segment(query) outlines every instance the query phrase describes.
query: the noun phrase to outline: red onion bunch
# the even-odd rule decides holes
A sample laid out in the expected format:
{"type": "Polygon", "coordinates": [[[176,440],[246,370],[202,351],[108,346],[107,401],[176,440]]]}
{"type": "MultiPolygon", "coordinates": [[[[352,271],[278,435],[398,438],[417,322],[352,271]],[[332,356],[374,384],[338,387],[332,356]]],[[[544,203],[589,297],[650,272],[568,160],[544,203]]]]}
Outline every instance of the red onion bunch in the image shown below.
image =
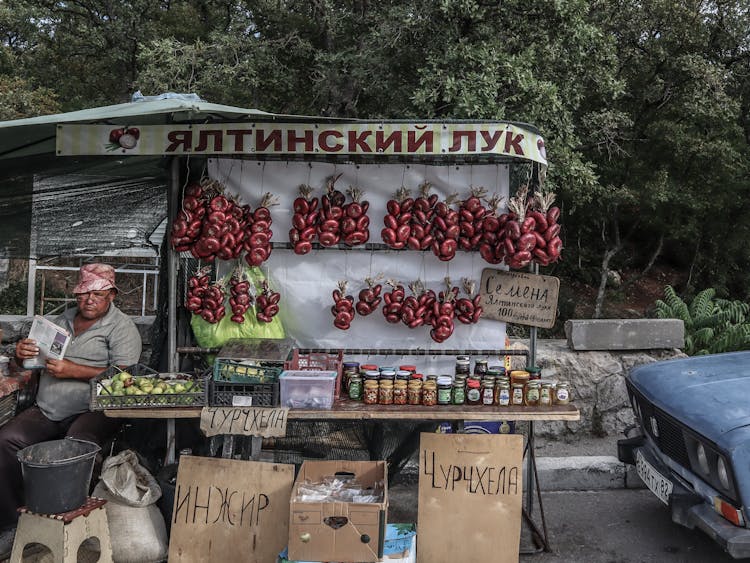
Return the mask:
{"type": "Polygon", "coordinates": [[[300,256],[309,253],[312,249],[312,243],[314,242],[320,217],[319,206],[319,201],[317,197],[311,197],[314,188],[304,184],[299,186],[299,191],[300,195],[294,200],[293,207],[294,213],[292,219],[292,227],[289,232],[289,240],[293,247],[293,251],[300,256]]]}

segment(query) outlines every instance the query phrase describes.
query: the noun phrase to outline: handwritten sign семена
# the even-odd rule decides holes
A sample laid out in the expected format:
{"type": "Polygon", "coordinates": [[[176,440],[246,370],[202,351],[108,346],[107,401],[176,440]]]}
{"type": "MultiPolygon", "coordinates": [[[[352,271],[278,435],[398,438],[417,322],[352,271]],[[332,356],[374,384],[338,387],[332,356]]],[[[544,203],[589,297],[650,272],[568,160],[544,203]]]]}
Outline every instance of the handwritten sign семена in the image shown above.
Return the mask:
{"type": "Polygon", "coordinates": [[[551,328],[555,322],[560,283],[558,278],[528,273],[507,271],[492,269],[484,269],[482,274],[480,292],[484,318],[524,325],[551,328]]]}
{"type": "Polygon", "coordinates": [[[200,428],[207,437],[223,434],[252,436],[271,437],[285,436],[289,408],[276,407],[204,407],[201,413],[200,428]]]}

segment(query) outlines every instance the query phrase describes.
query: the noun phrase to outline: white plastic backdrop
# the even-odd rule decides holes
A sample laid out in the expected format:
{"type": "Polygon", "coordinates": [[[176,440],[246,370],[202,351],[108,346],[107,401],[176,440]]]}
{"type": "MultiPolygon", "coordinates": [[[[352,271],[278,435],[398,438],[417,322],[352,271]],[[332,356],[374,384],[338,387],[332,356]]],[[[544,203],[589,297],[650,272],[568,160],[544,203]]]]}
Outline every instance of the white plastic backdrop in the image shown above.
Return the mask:
{"type": "MultiPolygon", "coordinates": [[[[436,292],[444,287],[444,277],[449,276],[454,284],[460,287],[463,276],[476,280],[478,286],[482,270],[489,266],[478,254],[459,251],[453,260],[443,263],[429,251],[380,251],[321,249],[300,257],[289,250],[275,248],[262,268],[281,295],[281,318],[288,333],[303,348],[354,348],[377,349],[403,348],[427,350],[440,349],[503,349],[505,344],[505,323],[483,319],[478,324],[466,326],[457,321],[454,334],[442,344],[434,343],[429,334],[429,327],[410,329],[402,324],[388,324],[379,309],[366,317],[356,316],[349,331],[335,329],[330,308],[333,302],[331,294],[339,280],[348,280],[348,292],[356,298],[367,276],[383,275],[382,281],[392,278],[406,285],[419,278],[436,292]]],[[[342,174],[336,185],[342,191],[351,185],[360,186],[370,204],[370,242],[383,242],[380,236],[387,202],[401,185],[411,188],[413,197],[418,195],[417,187],[427,179],[441,199],[450,193],[459,193],[461,198],[467,197],[471,186],[481,186],[504,197],[502,207],[508,200],[509,165],[467,165],[433,166],[418,164],[346,164],[268,161],[260,162],[235,159],[210,159],[208,167],[208,176],[225,184],[229,192],[240,195],[241,202],[256,206],[264,192],[271,192],[279,198],[281,204],[272,208],[274,241],[287,242],[293,213],[292,206],[300,184],[308,184],[315,188],[314,196],[322,195],[327,177],[342,174]]],[[[438,355],[431,362],[443,363],[438,355]]],[[[402,364],[408,358],[398,358],[402,364]]]]}

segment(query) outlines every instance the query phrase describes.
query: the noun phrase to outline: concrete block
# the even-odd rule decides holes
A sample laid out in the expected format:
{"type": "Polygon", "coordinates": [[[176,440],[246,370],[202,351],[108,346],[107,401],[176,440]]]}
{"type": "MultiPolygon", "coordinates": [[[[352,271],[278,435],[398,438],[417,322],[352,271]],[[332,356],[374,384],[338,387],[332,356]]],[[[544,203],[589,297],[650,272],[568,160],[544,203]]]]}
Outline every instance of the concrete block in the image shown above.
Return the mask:
{"type": "Polygon", "coordinates": [[[681,320],[673,319],[584,319],[566,321],[565,329],[568,345],[571,349],[578,351],[595,350],[634,350],[680,348],[684,347],[684,325],[681,320]]]}
{"type": "MultiPolygon", "coordinates": [[[[572,491],[613,489],[625,487],[625,465],[613,456],[570,456],[566,457],[537,457],[537,471],[541,491],[572,491]]],[[[524,483],[528,483],[528,479],[524,473],[524,483]]]]}

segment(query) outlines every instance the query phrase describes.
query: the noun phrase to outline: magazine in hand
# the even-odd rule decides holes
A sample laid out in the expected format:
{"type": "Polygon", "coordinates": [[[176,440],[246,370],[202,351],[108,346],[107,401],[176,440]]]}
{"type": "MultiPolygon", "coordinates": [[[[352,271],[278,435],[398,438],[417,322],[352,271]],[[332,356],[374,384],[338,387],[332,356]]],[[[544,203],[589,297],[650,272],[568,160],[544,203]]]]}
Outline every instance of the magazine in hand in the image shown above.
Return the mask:
{"type": "Polygon", "coordinates": [[[27,369],[32,369],[45,368],[47,358],[58,360],[63,359],[66,350],[71,338],[70,333],[65,329],[55,324],[51,321],[37,314],[34,318],[28,338],[35,340],[40,352],[36,357],[29,359],[23,360],[23,367],[27,369]]]}

